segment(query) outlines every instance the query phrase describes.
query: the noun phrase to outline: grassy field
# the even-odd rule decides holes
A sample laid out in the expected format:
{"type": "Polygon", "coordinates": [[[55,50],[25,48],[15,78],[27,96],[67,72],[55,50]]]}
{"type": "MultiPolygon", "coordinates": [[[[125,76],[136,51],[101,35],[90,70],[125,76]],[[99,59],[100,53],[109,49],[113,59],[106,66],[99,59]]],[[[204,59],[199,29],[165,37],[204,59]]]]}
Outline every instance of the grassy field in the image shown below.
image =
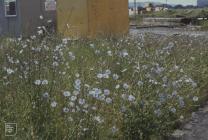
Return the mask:
{"type": "MultiPolygon", "coordinates": [[[[206,8],[202,9],[172,9],[165,11],[154,12],[150,12],[145,14],[136,16],[137,24],[140,24],[142,22],[142,18],[147,17],[155,17],[172,18],[182,17],[189,18],[193,18],[204,17],[208,17],[208,9],[206,8]]],[[[208,29],[208,25],[207,21],[200,21],[194,24],[196,24],[202,26],[203,31],[208,29]]],[[[134,21],[135,19],[135,17],[133,16],[129,18],[131,19],[130,20],[134,21]]]]}
{"type": "Polygon", "coordinates": [[[208,15],[208,9],[206,8],[202,9],[171,9],[166,11],[152,12],[144,14],[142,15],[145,17],[170,17],[174,18],[179,17],[185,17],[189,18],[196,17],[207,17],[208,15]]]}
{"type": "Polygon", "coordinates": [[[34,36],[29,39],[0,39],[0,46],[0,140],[6,140],[11,137],[4,137],[4,122],[14,122],[18,124],[17,140],[37,139],[52,140],[123,140],[148,140],[154,136],[164,136],[170,134],[177,126],[179,122],[183,121],[189,113],[191,109],[197,107],[208,95],[201,91],[207,88],[208,82],[208,38],[202,37],[172,36],[172,37],[149,35],[139,35],[135,38],[127,37],[116,39],[79,40],[74,41],[51,36],[47,37],[34,36]]]}

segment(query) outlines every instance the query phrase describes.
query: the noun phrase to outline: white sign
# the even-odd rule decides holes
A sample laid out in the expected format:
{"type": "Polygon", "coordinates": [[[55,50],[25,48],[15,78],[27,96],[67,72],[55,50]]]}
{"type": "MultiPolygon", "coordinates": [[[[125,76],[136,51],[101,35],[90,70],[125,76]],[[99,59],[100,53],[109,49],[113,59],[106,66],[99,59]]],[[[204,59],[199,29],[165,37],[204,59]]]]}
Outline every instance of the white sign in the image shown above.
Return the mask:
{"type": "Polygon", "coordinates": [[[17,133],[17,124],[15,123],[5,123],[5,136],[15,136],[17,133]]]}
{"type": "Polygon", "coordinates": [[[56,1],[52,0],[47,0],[45,3],[45,10],[48,11],[55,11],[56,9],[56,1]]]}

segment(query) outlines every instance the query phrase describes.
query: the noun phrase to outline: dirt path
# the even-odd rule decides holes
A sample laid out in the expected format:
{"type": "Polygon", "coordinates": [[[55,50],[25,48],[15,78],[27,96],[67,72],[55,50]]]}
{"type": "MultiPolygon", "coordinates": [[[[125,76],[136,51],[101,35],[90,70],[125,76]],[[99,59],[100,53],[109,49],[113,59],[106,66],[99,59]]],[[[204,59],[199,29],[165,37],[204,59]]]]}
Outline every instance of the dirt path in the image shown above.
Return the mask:
{"type": "Polygon", "coordinates": [[[204,108],[199,109],[199,111],[195,113],[192,114],[192,118],[190,122],[185,125],[183,129],[184,129],[185,134],[184,136],[184,140],[208,140],[208,101],[204,108]]]}
{"type": "Polygon", "coordinates": [[[170,139],[173,140],[208,140],[208,101],[205,106],[202,108],[201,108],[196,112],[192,113],[192,117],[190,121],[183,126],[181,130],[176,130],[174,134],[173,133],[174,137],[170,139]]]}

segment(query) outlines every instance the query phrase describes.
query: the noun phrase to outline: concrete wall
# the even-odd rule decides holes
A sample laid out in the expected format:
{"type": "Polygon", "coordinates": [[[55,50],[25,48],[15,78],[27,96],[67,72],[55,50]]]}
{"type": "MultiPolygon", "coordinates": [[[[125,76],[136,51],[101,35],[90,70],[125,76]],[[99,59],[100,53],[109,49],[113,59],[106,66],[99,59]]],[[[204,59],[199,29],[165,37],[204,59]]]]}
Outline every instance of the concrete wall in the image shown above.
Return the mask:
{"type": "Polygon", "coordinates": [[[17,1],[17,16],[13,17],[5,17],[4,1],[2,0],[0,2],[0,35],[9,36],[17,36],[21,34],[21,18],[20,9],[18,8],[20,4],[18,0],[17,1]]]}

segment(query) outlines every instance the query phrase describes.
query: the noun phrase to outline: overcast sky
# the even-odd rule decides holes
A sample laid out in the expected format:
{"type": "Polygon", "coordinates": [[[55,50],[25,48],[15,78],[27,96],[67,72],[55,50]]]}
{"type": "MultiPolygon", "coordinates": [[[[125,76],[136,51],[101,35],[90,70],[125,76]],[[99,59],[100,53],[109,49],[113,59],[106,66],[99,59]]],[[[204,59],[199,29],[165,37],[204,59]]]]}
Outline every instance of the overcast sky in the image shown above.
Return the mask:
{"type": "MultiPolygon", "coordinates": [[[[196,5],[197,0],[168,0],[168,4],[176,4],[191,5],[196,5]]],[[[155,2],[161,2],[166,3],[166,0],[137,0],[137,2],[150,2],[148,1],[155,2]]],[[[135,0],[130,0],[128,1],[132,2],[135,0]]]]}

